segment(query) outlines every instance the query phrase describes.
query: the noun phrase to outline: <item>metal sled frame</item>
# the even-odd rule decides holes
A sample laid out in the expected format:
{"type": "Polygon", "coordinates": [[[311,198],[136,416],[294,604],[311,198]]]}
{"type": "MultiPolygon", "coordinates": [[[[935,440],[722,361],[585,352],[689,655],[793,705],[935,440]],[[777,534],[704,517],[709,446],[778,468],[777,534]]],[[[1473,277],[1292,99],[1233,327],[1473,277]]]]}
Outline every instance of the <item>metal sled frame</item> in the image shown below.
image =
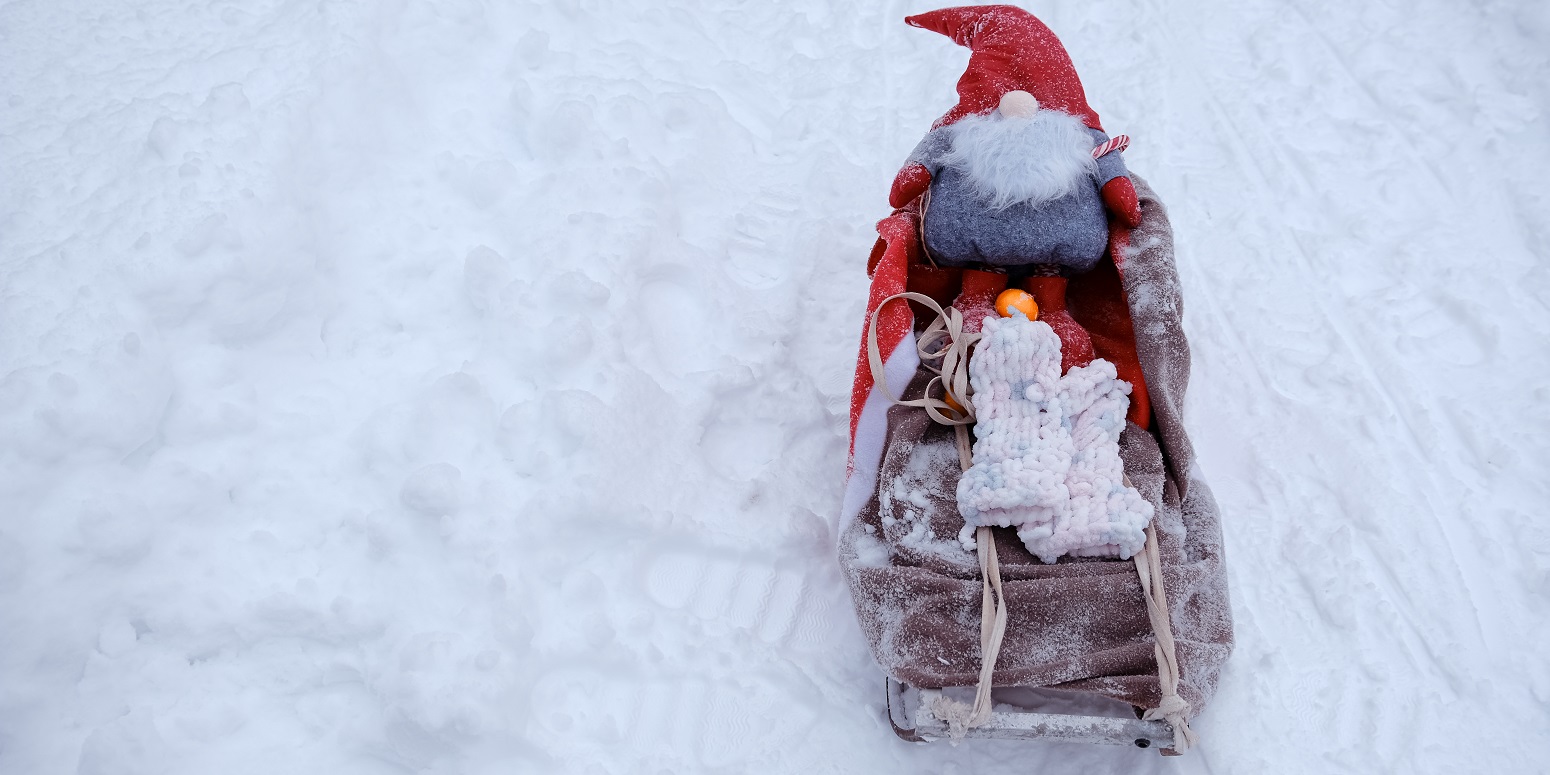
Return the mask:
{"type": "MultiPolygon", "coordinates": [[[[1037,740],[1133,746],[1143,748],[1157,747],[1165,755],[1173,754],[1174,734],[1167,722],[1099,716],[1055,714],[1018,710],[1002,704],[986,723],[967,730],[966,738],[1037,740]]],[[[939,689],[920,689],[888,678],[887,683],[887,705],[893,729],[901,739],[912,742],[927,742],[949,738],[947,723],[933,714],[932,707],[943,691],[939,689]]]]}

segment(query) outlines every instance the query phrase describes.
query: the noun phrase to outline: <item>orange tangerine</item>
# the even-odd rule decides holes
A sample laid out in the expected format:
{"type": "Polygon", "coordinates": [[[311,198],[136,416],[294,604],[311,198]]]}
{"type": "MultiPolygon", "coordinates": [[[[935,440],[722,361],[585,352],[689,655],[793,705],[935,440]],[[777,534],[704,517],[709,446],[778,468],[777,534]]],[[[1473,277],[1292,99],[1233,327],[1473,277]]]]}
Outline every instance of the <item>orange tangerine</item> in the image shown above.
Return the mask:
{"type": "Polygon", "coordinates": [[[1029,320],[1036,320],[1039,310],[1033,296],[1024,290],[1014,288],[1003,291],[997,298],[994,305],[997,312],[1003,317],[1011,317],[1014,310],[1022,312],[1029,320]]]}
{"type": "Polygon", "coordinates": [[[963,406],[948,393],[944,393],[943,400],[951,409],[961,415],[965,414],[963,406]]]}

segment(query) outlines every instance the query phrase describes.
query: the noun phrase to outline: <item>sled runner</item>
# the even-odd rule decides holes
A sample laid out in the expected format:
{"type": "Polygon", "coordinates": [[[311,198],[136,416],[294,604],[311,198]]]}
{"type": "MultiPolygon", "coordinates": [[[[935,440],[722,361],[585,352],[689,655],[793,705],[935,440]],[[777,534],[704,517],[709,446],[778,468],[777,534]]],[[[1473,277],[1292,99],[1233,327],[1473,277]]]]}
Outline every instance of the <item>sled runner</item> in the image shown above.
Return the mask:
{"type": "MultiPolygon", "coordinates": [[[[1156,747],[1167,753],[1175,744],[1173,730],[1167,723],[1114,715],[1041,712],[1002,702],[985,723],[965,731],[965,736],[977,738],[1021,739],[1131,746],[1142,748],[1156,747]]],[[[951,738],[950,722],[933,711],[945,696],[943,689],[920,689],[900,683],[890,678],[886,683],[888,716],[895,732],[902,739],[912,742],[926,742],[951,738]]],[[[960,687],[960,694],[972,694],[974,687],[960,687]]]]}
{"type": "Polygon", "coordinates": [[[886,673],[889,718],[901,738],[913,741],[983,737],[1085,741],[1184,751],[1196,742],[1188,721],[1210,700],[1233,643],[1218,510],[1197,471],[1181,415],[1189,364],[1171,230],[1161,201],[1119,158],[1127,139],[1104,134],[1058,41],[1035,17],[1008,5],[934,11],[906,21],[947,35],[975,52],[959,85],[960,102],[930,132],[898,176],[867,267],[872,281],[851,406],[851,452],[840,526],[839,555],[871,653],[886,673]],[[1005,137],[1069,156],[1051,163],[994,145],[1005,137]],[[1026,307],[997,303],[1010,293],[1028,296],[1026,307]]]}

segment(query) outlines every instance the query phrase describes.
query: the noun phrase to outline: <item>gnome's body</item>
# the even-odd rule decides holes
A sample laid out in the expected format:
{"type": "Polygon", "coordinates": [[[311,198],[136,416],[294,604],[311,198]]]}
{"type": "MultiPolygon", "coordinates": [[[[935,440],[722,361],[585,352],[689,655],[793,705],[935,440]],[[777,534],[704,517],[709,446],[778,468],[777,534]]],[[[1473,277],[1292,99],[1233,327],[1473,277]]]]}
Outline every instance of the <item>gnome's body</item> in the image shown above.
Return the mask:
{"type": "Polygon", "coordinates": [[[1000,116],[974,117],[929,132],[909,158],[931,174],[929,193],[923,203],[923,240],[930,257],[940,265],[1010,268],[1036,264],[1055,265],[1071,272],[1087,272],[1101,259],[1108,244],[1109,228],[1100,190],[1111,180],[1128,175],[1118,151],[1093,161],[1091,149],[1110,139],[1103,131],[1087,128],[1071,117],[1045,109],[1050,116],[1033,119],[1076,125],[1056,132],[1034,133],[1001,130],[995,124],[1021,121],[1000,116]],[[998,148],[990,144],[999,140],[1006,144],[998,148]]]}
{"type": "Polygon", "coordinates": [[[973,50],[968,69],[958,83],[959,103],[933,126],[895,179],[889,202],[897,208],[921,199],[923,243],[930,258],[939,265],[1012,269],[1034,265],[1057,268],[1066,275],[1087,272],[1101,260],[1111,237],[1110,214],[1122,226],[1134,226],[1141,220],[1136,195],[1118,148],[1094,158],[1094,150],[1109,140],[1086,97],[1069,57],[1048,27],[1025,11],[1008,5],[945,10],[908,18],[907,22],[948,36],[973,50]]]}

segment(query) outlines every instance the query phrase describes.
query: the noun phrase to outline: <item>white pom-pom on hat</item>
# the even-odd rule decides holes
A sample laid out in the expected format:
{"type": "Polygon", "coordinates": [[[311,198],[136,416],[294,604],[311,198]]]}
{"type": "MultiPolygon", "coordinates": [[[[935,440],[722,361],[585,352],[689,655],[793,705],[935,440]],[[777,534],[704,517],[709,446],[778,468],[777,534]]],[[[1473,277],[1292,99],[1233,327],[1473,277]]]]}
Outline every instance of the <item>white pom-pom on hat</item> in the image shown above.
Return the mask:
{"type": "Polygon", "coordinates": [[[1006,93],[1000,98],[999,109],[1002,114],[1009,117],[1025,117],[1032,116],[1040,107],[1039,101],[1030,92],[1019,90],[1014,90],[1006,93]]]}

